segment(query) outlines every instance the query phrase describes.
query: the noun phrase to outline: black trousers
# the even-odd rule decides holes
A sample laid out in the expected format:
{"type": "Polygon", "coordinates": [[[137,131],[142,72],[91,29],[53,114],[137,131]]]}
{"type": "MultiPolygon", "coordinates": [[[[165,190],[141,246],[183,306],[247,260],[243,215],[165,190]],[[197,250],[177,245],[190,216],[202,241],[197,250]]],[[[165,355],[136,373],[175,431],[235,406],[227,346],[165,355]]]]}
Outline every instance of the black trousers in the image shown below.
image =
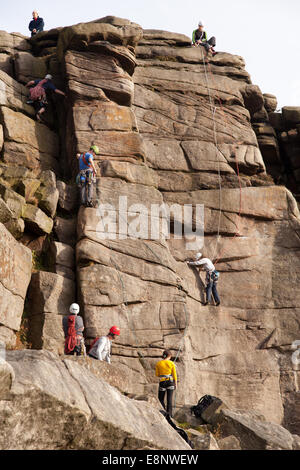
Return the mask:
{"type": "Polygon", "coordinates": [[[159,400],[163,407],[169,414],[172,418],[173,408],[173,394],[175,389],[174,384],[175,383],[169,380],[164,381],[160,382],[159,387],[158,396],[159,400]],[[167,405],[165,405],[165,395],[167,392],[167,405]]]}
{"type": "Polygon", "coordinates": [[[210,46],[215,47],[216,45],[216,39],[215,37],[211,37],[209,40],[203,43],[201,43],[201,47],[202,46],[207,50],[205,51],[209,51],[210,47],[210,46]]]}

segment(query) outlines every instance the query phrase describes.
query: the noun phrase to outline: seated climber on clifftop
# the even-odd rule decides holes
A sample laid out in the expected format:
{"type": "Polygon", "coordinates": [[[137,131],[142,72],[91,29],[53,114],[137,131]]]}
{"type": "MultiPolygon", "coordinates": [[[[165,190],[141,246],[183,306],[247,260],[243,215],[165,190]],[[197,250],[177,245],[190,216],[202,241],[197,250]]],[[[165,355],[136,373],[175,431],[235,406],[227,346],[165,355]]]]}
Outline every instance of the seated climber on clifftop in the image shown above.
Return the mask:
{"type": "Polygon", "coordinates": [[[67,95],[62,91],[56,88],[56,87],[52,81],[52,75],[47,74],[44,79],[31,80],[24,86],[30,88],[29,93],[29,99],[26,103],[31,104],[34,106],[36,113],[36,117],[38,121],[41,121],[41,115],[45,112],[47,104],[48,104],[47,100],[47,96],[46,91],[52,91],[65,97],[67,95]]]}
{"type": "Polygon", "coordinates": [[[198,24],[198,28],[193,31],[192,36],[192,45],[194,46],[198,46],[200,45],[205,48],[206,53],[206,57],[207,56],[209,52],[214,56],[217,52],[213,49],[216,45],[216,39],[214,36],[207,40],[207,34],[204,30],[203,23],[200,21],[198,24]]]}
{"type": "Polygon", "coordinates": [[[94,162],[94,157],[100,153],[97,145],[93,145],[90,147],[90,151],[82,154],[77,153],[76,158],[78,159],[79,167],[79,172],[76,179],[77,184],[79,188],[80,194],[80,205],[83,205],[87,207],[93,207],[93,186],[94,182],[97,172],[94,162]]]}
{"type": "Polygon", "coordinates": [[[220,305],[220,299],[217,290],[217,284],[219,277],[219,272],[215,268],[214,264],[212,262],[209,258],[201,258],[203,253],[197,253],[195,261],[187,261],[188,265],[198,267],[202,267],[206,272],[206,302],[203,304],[206,305],[211,302],[211,298],[213,294],[213,296],[217,307],[220,305]]]}
{"type": "Polygon", "coordinates": [[[111,362],[111,346],[112,342],[115,338],[115,337],[120,335],[120,329],[116,326],[112,326],[109,331],[108,335],[96,338],[92,344],[89,351],[88,355],[93,358],[101,361],[105,361],[109,363],[111,362]]]}
{"type": "Polygon", "coordinates": [[[38,33],[43,31],[44,29],[44,22],[43,18],[40,18],[37,11],[33,11],[32,14],[33,18],[30,22],[28,27],[31,32],[31,37],[35,36],[38,33]]]}

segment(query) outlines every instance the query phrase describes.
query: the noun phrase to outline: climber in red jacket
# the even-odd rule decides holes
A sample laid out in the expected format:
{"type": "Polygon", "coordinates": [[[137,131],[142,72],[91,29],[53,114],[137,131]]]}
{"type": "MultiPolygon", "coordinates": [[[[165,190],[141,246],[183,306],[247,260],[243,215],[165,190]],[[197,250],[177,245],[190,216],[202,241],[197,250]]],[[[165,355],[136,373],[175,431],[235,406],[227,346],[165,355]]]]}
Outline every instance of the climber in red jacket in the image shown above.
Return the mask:
{"type": "Polygon", "coordinates": [[[34,106],[36,113],[36,117],[38,121],[41,121],[41,115],[45,112],[47,104],[48,104],[47,99],[47,91],[51,91],[66,97],[66,94],[62,91],[56,88],[56,87],[52,81],[52,75],[47,74],[44,79],[30,80],[25,86],[30,89],[29,94],[29,99],[26,104],[30,104],[34,106]]]}

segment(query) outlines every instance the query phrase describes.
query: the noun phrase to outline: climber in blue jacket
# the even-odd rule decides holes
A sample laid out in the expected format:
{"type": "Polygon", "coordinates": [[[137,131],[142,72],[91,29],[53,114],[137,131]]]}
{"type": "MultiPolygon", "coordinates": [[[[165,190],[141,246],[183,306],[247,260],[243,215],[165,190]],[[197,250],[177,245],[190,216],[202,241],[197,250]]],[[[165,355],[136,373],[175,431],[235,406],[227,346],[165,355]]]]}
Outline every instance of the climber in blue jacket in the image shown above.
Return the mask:
{"type": "Polygon", "coordinates": [[[43,18],[40,18],[37,11],[33,11],[32,15],[33,17],[29,24],[29,29],[31,32],[31,37],[35,36],[38,33],[43,31],[44,29],[44,22],[43,18]]]}

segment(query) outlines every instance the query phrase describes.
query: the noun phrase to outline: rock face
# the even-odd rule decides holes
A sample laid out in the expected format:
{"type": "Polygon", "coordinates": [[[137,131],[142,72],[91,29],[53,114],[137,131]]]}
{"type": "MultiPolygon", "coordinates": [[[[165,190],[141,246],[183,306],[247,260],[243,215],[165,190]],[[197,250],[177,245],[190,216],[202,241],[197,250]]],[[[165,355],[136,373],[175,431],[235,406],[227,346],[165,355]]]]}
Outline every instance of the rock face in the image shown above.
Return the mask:
{"type": "MultiPolygon", "coordinates": [[[[170,348],[176,359],[179,377],[177,407],[190,406],[206,393],[219,396],[233,409],[253,410],[275,424],[282,424],[294,433],[300,433],[299,372],[291,360],[293,342],[299,339],[299,255],[300,215],[294,195],[298,191],[283,174],[283,164],[292,165],[295,179],[298,171],[299,109],[286,107],[279,116],[275,97],[261,92],[252,82],[241,57],[221,52],[204,64],[200,48],[190,48],[190,39],[184,35],[156,30],[145,30],[128,20],[109,17],[89,23],[45,31],[28,42],[10,35],[4,37],[15,65],[10,73],[6,61],[0,73],[0,220],[14,236],[34,251],[34,271],[27,296],[26,312],[29,317],[29,337],[33,346],[61,353],[63,346],[61,320],[71,302],[78,300],[84,318],[86,342],[106,333],[112,323],[121,327],[121,335],[113,345],[113,366],[126,371],[141,395],[157,395],[154,367],[164,349],[170,348]],[[44,75],[45,71],[53,75],[55,84],[67,91],[68,101],[51,98],[45,122],[41,124],[34,121],[32,108],[26,104],[25,80],[44,75]],[[100,155],[95,159],[98,170],[94,208],[78,209],[77,189],[73,184],[77,170],[75,153],[87,151],[91,144],[99,145],[100,155]],[[221,307],[203,306],[205,275],[187,266],[186,261],[199,250],[214,261],[220,274],[221,307]],[[183,228],[183,208],[190,208],[189,232],[203,221],[196,209],[199,204],[203,207],[204,242],[192,243],[189,233],[178,239],[176,230],[183,228]],[[162,209],[163,204],[177,209],[171,214],[170,233],[166,234],[167,215],[162,209]]],[[[0,309],[0,335],[8,339],[19,327],[19,323],[11,327],[2,322],[0,309]]],[[[29,280],[22,285],[21,311],[29,280]]],[[[0,240],[0,249],[6,245],[0,240]]]]}
{"type": "Polygon", "coordinates": [[[190,450],[189,446],[169,425],[162,415],[150,405],[124,397],[115,389],[80,365],[70,360],[60,360],[54,353],[39,351],[15,351],[7,354],[7,363],[0,363],[0,375],[1,379],[0,394],[0,415],[2,423],[0,437],[0,449],[44,449],[60,450],[65,449],[117,449],[128,450],[144,448],[190,450]]]}
{"type": "Polygon", "coordinates": [[[31,273],[31,251],[27,248],[19,244],[0,222],[0,315],[0,340],[13,346],[15,341],[13,335],[8,331],[17,332],[20,327],[26,293],[28,285],[30,281],[31,273]]]}

